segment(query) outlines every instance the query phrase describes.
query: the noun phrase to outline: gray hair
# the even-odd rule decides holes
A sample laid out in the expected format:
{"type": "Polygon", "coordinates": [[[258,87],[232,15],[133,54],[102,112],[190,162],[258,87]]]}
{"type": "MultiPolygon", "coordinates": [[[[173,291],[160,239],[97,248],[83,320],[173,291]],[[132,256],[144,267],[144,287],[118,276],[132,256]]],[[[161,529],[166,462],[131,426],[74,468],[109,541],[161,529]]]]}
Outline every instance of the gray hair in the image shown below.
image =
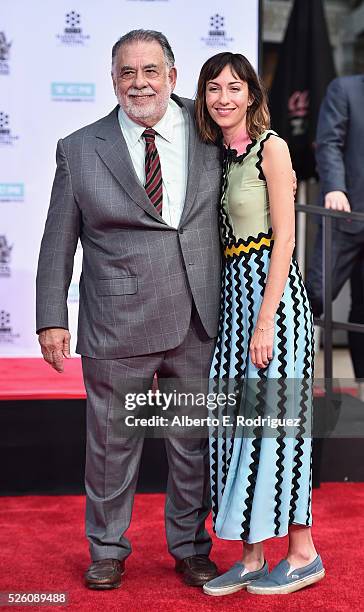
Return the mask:
{"type": "Polygon", "coordinates": [[[115,59],[117,55],[118,51],[121,46],[135,42],[155,42],[159,43],[164,54],[166,64],[168,68],[172,68],[175,62],[175,58],[171,47],[168,40],[164,34],[158,31],[138,29],[139,30],[133,30],[124,35],[113,45],[112,52],[112,71],[114,71],[115,59]]]}

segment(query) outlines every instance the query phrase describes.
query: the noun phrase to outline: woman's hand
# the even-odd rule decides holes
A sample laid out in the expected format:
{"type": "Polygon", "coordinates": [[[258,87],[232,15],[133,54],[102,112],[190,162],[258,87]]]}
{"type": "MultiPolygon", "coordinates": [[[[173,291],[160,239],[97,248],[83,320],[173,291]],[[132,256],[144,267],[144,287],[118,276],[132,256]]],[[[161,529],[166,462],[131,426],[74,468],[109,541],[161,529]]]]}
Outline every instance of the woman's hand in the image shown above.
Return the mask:
{"type": "Polygon", "coordinates": [[[250,356],[253,365],[258,368],[266,368],[273,357],[274,327],[273,323],[267,327],[260,326],[258,323],[254,331],[250,344],[250,356]]]}

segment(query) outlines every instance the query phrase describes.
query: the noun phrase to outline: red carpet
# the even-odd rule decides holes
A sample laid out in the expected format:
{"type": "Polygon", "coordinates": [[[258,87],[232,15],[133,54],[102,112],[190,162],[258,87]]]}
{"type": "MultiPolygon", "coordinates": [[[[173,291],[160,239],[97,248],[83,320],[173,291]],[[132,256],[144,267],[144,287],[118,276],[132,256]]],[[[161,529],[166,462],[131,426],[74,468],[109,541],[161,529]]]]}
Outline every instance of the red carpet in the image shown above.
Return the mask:
{"type": "Polygon", "coordinates": [[[52,368],[41,358],[0,358],[0,400],[51,399],[81,399],[86,397],[82,378],[81,365],[81,358],[74,357],[65,361],[65,368],[62,374],[58,373],[52,368]]]}
{"type": "MultiPolygon", "coordinates": [[[[89,562],[87,546],[83,533],[84,497],[18,497],[1,499],[0,520],[1,524],[0,545],[1,556],[0,591],[13,591],[31,592],[38,591],[69,592],[69,606],[58,606],[51,609],[99,611],[188,611],[223,610],[244,612],[290,610],[321,610],[336,612],[362,609],[360,602],[364,600],[364,484],[343,483],[337,484],[327,483],[314,492],[314,539],[326,565],[327,577],[321,582],[293,595],[259,597],[242,592],[221,598],[212,598],[203,594],[201,590],[184,586],[173,570],[172,561],[166,551],[163,523],[163,495],[137,495],[129,536],[133,544],[134,552],[127,562],[127,571],[122,588],[109,592],[91,592],[82,586],[82,575],[89,562]]],[[[215,540],[212,557],[223,571],[239,558],[240,543],[215,540]]],[[[266,553],[269,563],[274,564],[285,554],[286,538],[268,541],[266,553]]],[[[51,610],[50,606],[16,607],[12,610],[51,610]]]]}
{"type": "MultiPolygon", "coordinates": [[[[65,371],[61,374],[57,373],[41,358],[0,358],[0,400],[50,399],[84,399],[86,395],[82,378],[81,361],[80,357],[73,357],[65,362],[65,371]]],[[[340,392],[357,396],[357,389],[353,387],[340,388],[340,392]]],[[[313,393],[317,396],[323,395],[323,389],[315,388],[313,393]]]]}

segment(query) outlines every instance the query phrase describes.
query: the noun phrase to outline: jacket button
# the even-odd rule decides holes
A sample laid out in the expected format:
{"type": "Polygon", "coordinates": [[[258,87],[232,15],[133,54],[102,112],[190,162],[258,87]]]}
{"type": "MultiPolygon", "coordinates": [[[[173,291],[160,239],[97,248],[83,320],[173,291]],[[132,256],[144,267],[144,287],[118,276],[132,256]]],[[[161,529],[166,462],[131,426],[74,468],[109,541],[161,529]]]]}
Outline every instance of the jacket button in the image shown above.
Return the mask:
{"type": "Polygon", "coordinates": [[[179,234],[183,234],[184,230],[185,229],[181,228],[178,230],[179,234]]]}

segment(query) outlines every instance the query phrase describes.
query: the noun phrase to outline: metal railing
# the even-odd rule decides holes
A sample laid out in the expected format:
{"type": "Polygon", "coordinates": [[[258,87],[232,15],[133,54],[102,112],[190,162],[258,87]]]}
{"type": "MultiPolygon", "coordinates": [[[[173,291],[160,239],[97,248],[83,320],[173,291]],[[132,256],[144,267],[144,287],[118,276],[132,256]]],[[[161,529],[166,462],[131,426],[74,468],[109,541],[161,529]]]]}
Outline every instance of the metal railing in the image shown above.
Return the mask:
{"type": "Polygon", "coordinates": [[[332,391],[331,387],[333,376],[333,330],[342,330],[361,333],[364,333],[364,324],[335,321],[333,320],[332,276],[332,238],[333,220],[338,219],[342,220],[347,219],[364,223],[364,213],[348,212],[337,211],[318,206],[307,204],[295,204],[296,211],[300,213],[310,214],[322,217],[323,247],[323,259],[322,263],[323,269],[322,279],[323,313],[323,318],[315,318],[315,324],[323,329],[324,353],[324,378],[327,391],[332,391]]]}
{"type": "MultiPolygon", "coordinates": [[[[342,403],[339,393],[339,401],[337,390],[333,388],[333,330],[343,330],[353,332],[364,333],[364,324],[352,323],[333,320],[332,273],[332,237],[333,223],[335,219],[358,221],[364,223],[364,213],[349,213],[325,209],[324,207],[307,204],[296,204],[295,208],[298,213],[315,215],[322,217],[322,239],[323,243],[322,278],[323,318],[315,318],[315,324],[323,329],[324,353],[324,422],[328,424],[326,437],[330,437],[330,432],[338,421],[341,411],[342,403]]],[[[325,438],[320,436],[313,439],[313,487],[319,487],[321,483],[321,469],[325,438]]],[[[315,415],[319,416],[316,410],[315,415]]]]}

